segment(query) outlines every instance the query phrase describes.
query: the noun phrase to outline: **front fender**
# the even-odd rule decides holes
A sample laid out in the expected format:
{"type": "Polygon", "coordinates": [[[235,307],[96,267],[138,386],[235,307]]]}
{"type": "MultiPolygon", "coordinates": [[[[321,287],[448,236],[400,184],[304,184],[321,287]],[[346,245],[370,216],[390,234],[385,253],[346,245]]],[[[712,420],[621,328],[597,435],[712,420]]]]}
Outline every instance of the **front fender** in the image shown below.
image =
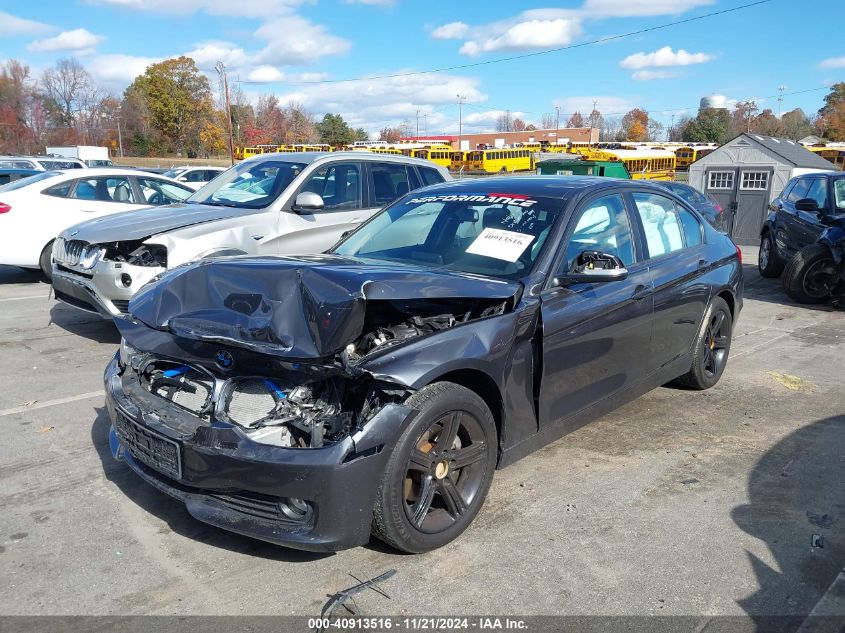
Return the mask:
{"type": "Polygon", "coordinates": [[[828,227],[823,232],[818,242],[826,245],[830,250],[833,258],[836,264],[841,264],[845,255],[845,231],[839,227],[828,227]]]}
{"type": "Polygon", "coordinates": [[[777,224],[777,214],[773,209],[768,209],[767,216],[761,228],[760,233],[761,237],[766,231],[770,231],[774,234],[776,232],[777,224]]]}

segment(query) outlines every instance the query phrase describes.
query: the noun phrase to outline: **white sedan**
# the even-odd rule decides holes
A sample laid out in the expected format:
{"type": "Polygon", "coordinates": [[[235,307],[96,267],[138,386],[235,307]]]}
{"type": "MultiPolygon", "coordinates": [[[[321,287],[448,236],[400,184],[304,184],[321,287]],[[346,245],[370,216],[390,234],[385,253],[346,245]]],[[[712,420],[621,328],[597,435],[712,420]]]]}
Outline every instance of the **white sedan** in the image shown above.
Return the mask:
{"type": "Polygon", "coordinates": [[[52,277],[51,251],[55,237],[70,226],[98,217],[130,210],[184,201],[195,191],[172,179],[159,175],[136,170],[113,168],[91,168],[83,170],[48,171],[0,186],[0,265],[9,265],[36,269],[40,268],[48,279],[52,277]]]}

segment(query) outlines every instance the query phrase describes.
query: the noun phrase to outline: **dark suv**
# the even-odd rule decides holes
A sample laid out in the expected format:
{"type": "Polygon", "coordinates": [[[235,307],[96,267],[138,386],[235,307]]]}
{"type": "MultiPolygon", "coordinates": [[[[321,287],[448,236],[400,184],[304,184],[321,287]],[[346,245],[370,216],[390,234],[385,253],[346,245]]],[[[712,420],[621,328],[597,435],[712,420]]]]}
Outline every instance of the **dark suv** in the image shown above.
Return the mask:
{"type": "Polygon", "coordinates": [[[767,218],[761,230],[761,240],[758,262],[759,273],[765,277],[778,277],[794,254],[806,246],[817,241],[826,227],[821,222],[821,216],[828,214],[840,214],[845,212],[845,174],[840,172],[806,174],[792,178],[779,196],[771,202],[767,218]]]}

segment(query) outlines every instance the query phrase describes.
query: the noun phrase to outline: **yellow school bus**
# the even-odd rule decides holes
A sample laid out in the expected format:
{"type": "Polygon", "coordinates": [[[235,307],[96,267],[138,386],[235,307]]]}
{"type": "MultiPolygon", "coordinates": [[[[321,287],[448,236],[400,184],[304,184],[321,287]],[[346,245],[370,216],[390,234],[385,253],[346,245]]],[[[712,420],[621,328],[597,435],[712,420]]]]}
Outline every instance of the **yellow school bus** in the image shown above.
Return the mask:
{"type": "Polygon", "coordinates": [[[432,161],[433,162],[444,167],[450,167],[452,162],[452,152],[450,148],[432,148],[426,149],[415,150],[414,155],[416,157],[432,161]]]}
{"type": "Polygon", "coordinates": [[[469,152],[464,164],[468,171],[493,173],[531,170],[533,161],[530,150],[524,149],[490,149],[469,152]]]}
{"type": "Polygon", "coordinates": [[[714,151],[719,146],[711,145],[705,146],[686,146],[678,148],[674,151],[676,158],[676,169],[682,171],[687,170],[691,164],[703,157],[714,151]]]}
{"type": "Polygon", "coordinates": [[[805,148],[810,151],[829,161],[835,165],[838,170],[845,170],[845,145],[838,145],[836,146],[813,146],[805,148]]]}
{"type": "Polygon", "coordinates": [[[605,149],[592,152],[590,156],[590,160],[606,160],[623,162],[632,179],[674,180],[676,168],[676,157],[674,153],[668,150],[636,149],[638,150],[605,149]]]}

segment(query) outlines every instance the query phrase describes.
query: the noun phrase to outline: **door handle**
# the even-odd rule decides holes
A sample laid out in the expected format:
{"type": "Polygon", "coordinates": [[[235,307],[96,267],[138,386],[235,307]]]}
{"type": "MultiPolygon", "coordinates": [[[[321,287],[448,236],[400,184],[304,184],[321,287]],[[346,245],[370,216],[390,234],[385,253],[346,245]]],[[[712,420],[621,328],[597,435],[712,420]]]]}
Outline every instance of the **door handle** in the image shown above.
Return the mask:
{"type": "Polygon", "coordinates": [[[635,301],[639,301],[647,297],[651,294],[651,288],[643,285],[638,285],[635,290],[631,298],[635,301]]]}
{"type": "Polygon", "coordinates": [[[706,267],[709,263],[709,261],[703,258],[698,260],[698,267],[701,268],[702,268],[706,267]]]}

